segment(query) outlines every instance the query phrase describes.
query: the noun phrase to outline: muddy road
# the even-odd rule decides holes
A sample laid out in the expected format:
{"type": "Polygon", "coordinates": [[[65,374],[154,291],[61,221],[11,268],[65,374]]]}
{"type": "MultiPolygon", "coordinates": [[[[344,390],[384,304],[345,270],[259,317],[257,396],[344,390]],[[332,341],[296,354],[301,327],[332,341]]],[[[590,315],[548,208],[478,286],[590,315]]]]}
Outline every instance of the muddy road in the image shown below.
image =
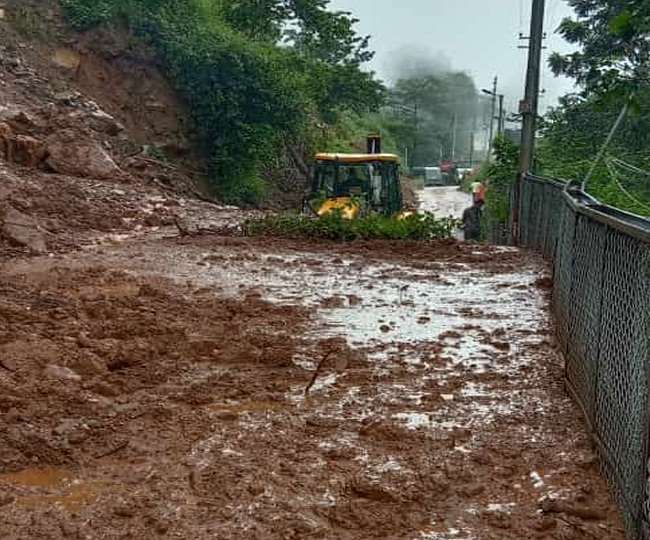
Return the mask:
{"type": "Polygon", "coordinates": [[[443,187],[427,187],[417,193],[421,209],[433,213],[439,217],[450,217],[460,219],[465,209],[473,204],[471,195],[462,191],[456,186],[445,186],[443,187]]]}
{"type": "Polygon", "coordinates": [[[517,250],[441,242],[432,245],[364,242],[345,245],[211,236],[181,238],[166,229],[155,238],[106,239],[75,253],[7,262],[0,269],[0,450],[0,538],[352,539],[623,539],[621,526],[578,411],[564,393],[562,362],[555,348],[548,313],[548,281],[543,260],[517,250]]]}

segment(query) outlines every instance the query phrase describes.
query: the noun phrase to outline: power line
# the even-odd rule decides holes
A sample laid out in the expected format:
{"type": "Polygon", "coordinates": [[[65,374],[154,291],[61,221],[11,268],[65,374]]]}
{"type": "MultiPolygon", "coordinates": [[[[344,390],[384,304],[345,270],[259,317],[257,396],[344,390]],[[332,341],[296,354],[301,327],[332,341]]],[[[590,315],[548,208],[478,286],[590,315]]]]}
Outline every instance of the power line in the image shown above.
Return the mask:
{"type": "MultiPolygon", "coordinates": [[[[621,161],[615,159],[611,159],[606,161],[606,165],[610,175],[618,187],[628,198],[641,207],[645,209],[650,211],[650,207],[641,201],[629,192],[622,184],[619,176],[614,167],[615,162],[625,163],[621,161]]],[[[650,176],[650,173],[637,169],[642,173],[646,175],[650,176]]],[[[635,167],[628,164],[624,164],[634,169],[636,169],[635,167]]]]}
{"type": "Polygon", "coordinates": [[[623,122],[629,110],[632,96],[630,95],[624,105],[617,119],[609,133],[606,140],[593,163],[591,168],[587,175],[583,180],[581,188],[583,192],[586,191],[586,186],[593,175],[599,163],[603,157],[620,126],[623,122]]]}
{"type": "Polygon", "coordinates": [[[617,165],[622,168],[634,173],[650,177],[650,172],[641,169],[620,159],[616,158],[611,158],[611,162],[617,165]]]}

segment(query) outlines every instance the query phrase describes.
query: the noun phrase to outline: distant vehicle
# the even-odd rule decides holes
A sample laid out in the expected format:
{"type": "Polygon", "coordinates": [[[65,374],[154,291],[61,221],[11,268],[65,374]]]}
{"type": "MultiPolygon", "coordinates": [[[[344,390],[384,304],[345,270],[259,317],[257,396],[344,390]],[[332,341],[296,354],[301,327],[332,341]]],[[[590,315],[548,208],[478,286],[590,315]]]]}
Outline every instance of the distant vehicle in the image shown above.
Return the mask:
{"type": "Polygon", "coordinates": [[[444,186],[445,183],[442,172],[440,167],[424,167],[424,184],[426,187],[433,186],[444,186]]]}
{"type": "Polygon", "coordinates": [[[448,160],[442,160],[440,163],[440,168],[442,173],[443,179],[443,185],[457,185],[459,182],[458,169],[455,162],[448,160]]]}

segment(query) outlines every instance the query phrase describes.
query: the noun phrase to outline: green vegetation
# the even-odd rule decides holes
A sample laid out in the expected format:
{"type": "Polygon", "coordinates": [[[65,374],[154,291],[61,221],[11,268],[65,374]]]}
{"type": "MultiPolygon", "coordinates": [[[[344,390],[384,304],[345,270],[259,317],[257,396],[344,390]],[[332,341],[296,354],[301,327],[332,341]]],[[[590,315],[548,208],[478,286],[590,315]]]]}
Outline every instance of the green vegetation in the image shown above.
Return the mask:
{"type": "MultiPolygon", "coordinates": [[[[587,175],[609,131],[614,124],[623,104],[621,99],[604,103],[594,98],[584,98],[577,96],[570,96],[563,99],[560,106],[549,113],[542,127],[543,136],[539,148],[540,170],[542,174],[563,179],[582,181],[587,175]]],[[[645,171],[650,171],[650,115],[646,113],[633,113],[625,121],[614,138],[603,160],[598,166],[587,186],[589,192],[603,202],[641,215],[650,216],[650,175],[622,167],[611,159],[616,158],[645,171]]],[[[650,94],[639,97],[646,111],[650,108],[650,94]]]]}
{"type": "Polygon", "coordinates": [[[488,220],[494,223],[508,224],[511,210],[511,191],[517,177],[519,154],[519,147],[505,136],[497,136],[494,141],[494,160],[483,165],[479,174],[474,181],[480,181],[486,183],[489,187],[486,193],[485,215],[488,220]]]}
{"type": "Polygon", "coordinates": [[[562,74],[574,78],[584,91],[584,95],[626,95],[631,91],[646,87],[649,83],[650,49],[650,3],[646,0],[568,0],[569,5],[575,9],[576,18],[566,18],[560,26],[560,32],[566,40],[581,49],[569,55],[554,54],[550,59],[551,66],[556,74],[562,74]]]}
{"type": "Polygon", "coordinates": [[[389,93],[389,104],[385,112],[389,133],[409,149],[409,161],[412,166],[435,166],[441,159],[451,159],[454,153],[456,157],[464,155],[468,159],[471,134],[475,129],[477,118],[482,116],[485,103],[480,99],[474,82],[470,76],[461,72],[448,72],[444,73],[425,73],[399,79],[389,93]]]}
{"type": "Polygon", "coordinates": [[[348,111],[341,114],[339,120],[336,124],[323,127],[316,142],[316,148],[329,152],[353,153],[366,151],[366,139],[369,133],[380,133],[382,137],[382,151],[399,155],[404,158],[404,149],[400,144],[398,127],[400,123],[388,115],[382,112],[374,112],[361,114],[348,111]]]}
{"type": "Polygon", "coordinates": [[[361,65],[372,57],[367,38],[359,37],[352,28],[355,22],[347,13],[327,11],[328,0],[61,0],[70,22],[81,31],[102,24],[126,24],[155,47],[171,80],[187,103],[197,126],[204,154],[210,160],[214,190],[225,200],[242,203],[256,203],[263,197],[265,186],[260,174],[291,142],[316,140],[321,134],[311,125],[335,125],[346,111],[358,114],[378,108],[383,99],[383,87],[372,75],[361,70],[361,65]]]}
{"type": "Polygon", "coordinates": [[[580,94],[566,96],[546,117],[541,129],[542,139],[539,149],[540,173],[565,179],[580,181],[586,178],[598,154],[626,101],[631,101],[631,108],[624,123],[616,133],[602,163],[598,165],[587,187],[590,193],[605,203],[642,215],[650,216],[650,173],[650,145],[650,4],[645,0],[568,0],[576,12],[576,18],[563,20],[559,30],[568,41],[580,48],[576,53],[565,55],[554,54],[551,59],[551,66],[556,73],[574,78],[582,90],[580,94]]]}
{"type": "Polygon", "coordinates": [[[400,155],[404,164],[408,160],[408,166],[436,166],[441,159],[451,159],[452,155],[469,157],[470,138],[477,118],[484,116],[486,103],[480,99],[473,81],[467,74],[461,72],[429,73],[410,74],[401,78],[387,91],[386,104],[380,111],[361,114],[348,113],[341,115],[340,121],[322,132],[318,147],[331,151],[350,152],[365,151],[366,137],[370,132],[380,132],[383,138],[382,147],[384,151],[400,155]]]}
{"type": "Polygon", "coordinates": [[[315,219],[300,215],[288,214],[247,221],[245,231],[248,236],[277,236],[293,238],[315,238],[342,241],[351,241],[364,239],[403,240],[424,241],[428,240],[450,238],[458,224],[455,220],[435,218],[432,214],[415,214],[402,219],[398,219],[377,215],[372,215],[352,220],[344,219],[339,211],[315,219]]]}

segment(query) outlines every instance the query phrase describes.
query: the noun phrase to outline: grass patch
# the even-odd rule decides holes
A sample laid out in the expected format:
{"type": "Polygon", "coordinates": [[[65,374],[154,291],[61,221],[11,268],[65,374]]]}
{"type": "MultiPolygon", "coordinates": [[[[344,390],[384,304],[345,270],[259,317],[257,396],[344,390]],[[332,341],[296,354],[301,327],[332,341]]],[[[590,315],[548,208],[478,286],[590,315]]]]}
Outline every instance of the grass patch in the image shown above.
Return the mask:
{"type": "Polygon", "coordinates": [[[346,241],[380,239],[385,240],[409,240],[422,241],[451,238],[458,225],[457,220],[447,218],[439,219],[430,213],[413,215],[401,220],[379,215],[372,215],[353,220],[345,219],[338,211],[328,215],[316,218],[292,214],[284,214],[246,221],[244,228],[245,234],[249,236],[276,236],[292,238],[304,238],[346,241]]]}

